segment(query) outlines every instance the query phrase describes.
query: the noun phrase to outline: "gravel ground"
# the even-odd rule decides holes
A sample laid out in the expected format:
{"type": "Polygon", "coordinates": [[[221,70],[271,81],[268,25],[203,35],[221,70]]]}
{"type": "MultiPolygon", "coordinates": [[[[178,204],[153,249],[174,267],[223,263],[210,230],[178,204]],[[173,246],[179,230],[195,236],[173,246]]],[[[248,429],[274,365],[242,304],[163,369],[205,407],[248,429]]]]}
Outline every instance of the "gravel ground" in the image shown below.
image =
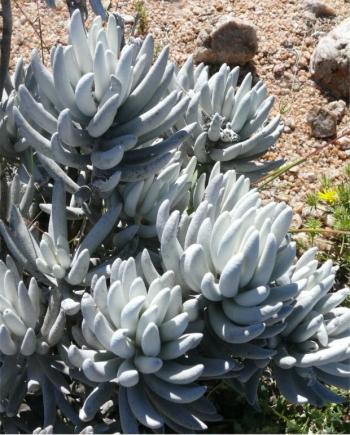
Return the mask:
{"type": "MultiPolygon", "coordinates": [[[[319,38],[350,14],[350,6],[347,0],[329,0],[329,4],[335,9],[337,14],[335,18],[326,18],[310,19],[305,13],[302,0],[237,0],[233,1],[223,0],[204,1],[202,0],[178,1],[144,0],[144,7],[147,17],[147,29],[154,35],[159,48],[169,43],[171,48],[171,58],[180,66],[193,51],[199,31],[214,18],[222,14],[232,14],[253,23],[256,27],[259,40],[259,51],[251,63],[244,68],[244,72],[252,71],[255,77],[265,81],[271,94],[276,95],[275,113],[280,112],[285,124],[285,129],[274,151],[269,153],[268,158],[284,158],[289,162],[306,155],[316,148],[325,144],[321,140],[310,137],[306,119],[308,111],[314,106],[321,106],[332,100],[330,96],[323,94],[311,79],[309,71],[309,60],[319,38]]],[[[13,0],[14,10],[13,63],[16,57],[23,56],[27,61],[31,51],[35,47],[43,52],[44,58],[48,61],[49,52],[48,47],[56,43],[67,43],[66,27],[69,13],[61,0],[57,11],[48,9],[43,0],[13,0]],[[42,32],[42,45],[40,41],[40,21],[42,32]]],[[[345,137],[339,143],[327,147],[301,165],[274,181],[264,193],[265,197],[270,197],[288,202],[294,208],[299,224],[306,194],[318,188],[321,175],[325,174],[338,184],[341,180],[343,169],[347,156],[343,150],[350,145],[350,137],[345,137]]],[[[111,0],[111,10],[134,14],[136,1],[121,1],[111,0]]],[[[342,121],[337,128],[339,132],[350,125],[350,111],[348,107],[342,121]]]]}

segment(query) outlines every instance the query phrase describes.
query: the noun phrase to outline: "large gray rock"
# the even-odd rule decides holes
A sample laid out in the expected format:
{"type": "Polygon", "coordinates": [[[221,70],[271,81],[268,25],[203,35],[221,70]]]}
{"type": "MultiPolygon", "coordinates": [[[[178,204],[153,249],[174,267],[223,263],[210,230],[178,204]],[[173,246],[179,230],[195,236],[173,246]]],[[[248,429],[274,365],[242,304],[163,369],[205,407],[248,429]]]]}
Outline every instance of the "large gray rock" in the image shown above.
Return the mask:
{"type": "Polygon", "coordinates": [[[220,17],[213,25],[202,30],[199,34],[197,42],[197,47],[193,56],[196,63],[202,62],[212,64],[219,64],[226,63],[230,65],[244,65],[253,58],[257,51],[258,47],[257,37],[255,27],[248,23],[228,15],[220,17]]]}
{"type": "Polygon", "coordinates": [[[310,61],[310,71],[314,79],[323,89],[329,91],[337,98],[350,99],[350,17],[336,27],[324,37],[319,42],[314,51],[310,61]]]}

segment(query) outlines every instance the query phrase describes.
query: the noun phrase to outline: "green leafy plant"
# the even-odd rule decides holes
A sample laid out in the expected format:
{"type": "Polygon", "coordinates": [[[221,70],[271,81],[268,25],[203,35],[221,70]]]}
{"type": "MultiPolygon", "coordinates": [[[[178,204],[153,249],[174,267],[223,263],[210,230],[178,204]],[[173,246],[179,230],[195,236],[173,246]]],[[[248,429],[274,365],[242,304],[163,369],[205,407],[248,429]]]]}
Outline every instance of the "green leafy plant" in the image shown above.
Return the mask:
{"type": "Polygon", "coordinates": [[[319,201],[317,194],[313,193],[308,193],[306,196],[306,203],[309,207],[316,208],[316,207],[318,203],[318,199],[319,201]]]}
{"type": "Polygon", "coordinates": [[[209,391],[210,398],[215,401],[225,418],[221,422],[210,424],[210,431],[217,433],[245,433],[278,434],[313,433],[317,434],[324,433],[347,433],[349,426],[349,405],[328,404],[320,409],[309,405],[292,405],[283,396],[279,394],[274,383],[265,376],[259,387],[259,407],[247,406],[244,397],[234,392],[223,380],[209,391]]]}
{"type": "Polygon", "coordinates": [[[137,27],[140,34],[143,35],[147,33],[149,25],[148,20],[148,16],[145,4],[143,0],[136,0],[134,6],[135,6],[136,14],[137,14],[136,18],[138,21],[138,25],[137,27]]]}
{"type": "Polygon", "coordinates": [[[317,236],[321,227],[322,224],[320,220],[314,217],[310,217],[306,220],[305,224],[305,228],[306,228],[312,231],[310,233],[311,243],[314,243],[315,236],[317,236]]]}
{"type": "Polygon", "coordinates": [[[320,252],[320,259],[330,255],[340,267],[339,274],[347,281],[350,271],[350,164],[344,166],[343,181],[337,185],[333,185],[330,179],[326,176],[321,176],[321,188],[317,191],[313,193],[309,193],[306,199],[308,206],[317,211],[320,217],[308,217],[303,228],[296,230],[300,232],[306,231],[310,238],[310,244],[314,243],[316,236],[327,236],[327,240],[331,245],[331,249],[326,253],[320,252]]]}

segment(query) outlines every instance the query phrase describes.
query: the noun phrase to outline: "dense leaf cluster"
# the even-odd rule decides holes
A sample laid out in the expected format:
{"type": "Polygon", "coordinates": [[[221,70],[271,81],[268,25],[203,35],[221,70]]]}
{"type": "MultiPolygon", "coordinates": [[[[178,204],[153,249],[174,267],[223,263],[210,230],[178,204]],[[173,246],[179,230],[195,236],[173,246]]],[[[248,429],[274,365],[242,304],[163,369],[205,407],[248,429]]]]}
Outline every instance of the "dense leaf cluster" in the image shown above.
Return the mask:
{"type": "Polygon", "coordinates": [[[127,433],[168,428],[179,433],[205,430],[208,423],[220,420],[220,415],[205,393],[211,381],[225,379],[228,385],[244,395],[250,404],[255,404],[261,375],[269,373],[289,402],[317,405],[343,400],[328,387],[348,388],[350,355],[349,308],[339,306],[349,294],[349,289],[331,292],[337,267],[329,261],[319,265],[313,248],[296,260],[296,249],[288,234],[293,212],[285,203],[264,203],[244,173],[253,178],[266,171],[270,164],[252,162],[276,142],[281,131],[280,118],[267,119],[273,103],[261,81],[253,86],[250,74],[237,86],[239,71],[225,65],[210,78],[204,64],[194,67],[190,58],[179,71],[169,62],[167,46],[154,61],[154,38],[125,40],[119,18],[111,14],[105,27],[99,16],[86,33],[79,11],[74,12],[69,27],[70,45],[53,47],[51,54],[51,69],[45,67],[35,51],[28,67],[19,60],[12,81],[13,89],[1,104],[0,153],[17,167],[15,176],[1,179],[0,342],[0,409],[4,431],[127,433]]]}

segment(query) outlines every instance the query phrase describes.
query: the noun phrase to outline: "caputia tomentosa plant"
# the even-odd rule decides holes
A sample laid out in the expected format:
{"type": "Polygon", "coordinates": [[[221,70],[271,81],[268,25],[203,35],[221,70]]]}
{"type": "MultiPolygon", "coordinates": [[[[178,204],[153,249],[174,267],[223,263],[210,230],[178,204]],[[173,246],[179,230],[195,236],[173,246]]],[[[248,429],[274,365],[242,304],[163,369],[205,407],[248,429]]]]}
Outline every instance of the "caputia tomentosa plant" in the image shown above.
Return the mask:
{"type": "MultiPolygon", "coordinates": [[[[81,350],[74,345],[69,348],[68,355],[71,362],[83,371],[86,377],[98,385],[86,400],[80,414],[81,418],[86,421],[91,420],[101,405],[107,400],[111,390],[108,382],[112,381],[118,384],[119,414],[123,433],[136,433],[139,423],[151,429],[160,429],[166,424],[174,430],[181,433],[190,430],[199,430],[207,428],[202,420],[211,419],[215,416],[215,408],[202,397],[207,387],[194,383],[207,371],[203,364],[188,364],[185,355],[199,344],[202,338],[202,333],[188,331],[190,323],[196,320],[198,315],[198,302],[195,298],[183,301],[180,286],[174,284],[174,274],[171,270],[162,275],[158,274],[151,261],[148,252],[144,250],[140,259],[140,266],[142,274],[138,274],[134,258],[122,262],[119,258],[112,264],[109,289],[103,276],[95,282],[91,294],[85,294],[82,299],[81,306],[83,318],[82,331],[86,344],[81,350]],[[177,419],[181,412],[181,420],[177,419]]],[[[229,364],[220,373],[225,374],[233,366],[229,364]]]]}
{"type": "MultiPolygon", "coordinates": [[[[59,359],[52,349],[61,341],[65,326],[65,313],[61,306],[61,296],[57,287],[49,292],[40,286],[34,277],[31,278],[27,288],[13,258],[6,256],[6,263],[0,260],[0,359],[1,363],[0,372],[0,411],[10,417],[16,416],[19,408],[26,395],[41,391],[44,408],[46,408],[44,415],[43,425],[47,426],[55,422],[56,406],[71,409],[63,395],[69,393],[69,385],[65,378],[55,366],[59,359]]],[[[76,424],[80,421],[77,417],[72,417],[76,424]]]]}
{"type": "MultiPolygon", "coordinates": [[[[67,5],[70,13],[78,7],[85,19],[88,15],[87,0],[78,0],[78,2],[75,0],[66,0],[67,5]]],[[[102,0],[90,0],[89,2],[92,9],[95,14],[101,16],[102,19],[105,20],[107,19],[107,14],[102,2],[102,0]]],[[[51,8],[56,8],[56,0],[46,0],[47,5],[51,8]]]]}
{"type": "Polygon", "coordinates": [[[265,124],[272,102],[261,82],[252,88],[249,74],[237,89],[238,70],[224,66],[210,80],[203,64],[194,69],[190,59],[178,73],[169,61],[166,48],[153,63],[153,39],[123,41],[123,32],[111,15],[105,29],[100,18],[96,19],[87,34],[77,11],[70,22],[70,46],[52,49],[52,72],[45,68],[35,52],[27,69],[19,62],[13,79],[14,91],[2,102],[1,153],[19,165],[13,180],[2,177],[0,187],[1,201],[0,326],[0,410],[5,431],[48,432],[137,432],[143,429],[161,431],[167,426],[177,433],[201,430],[221,418],[205,394],[210,381],[223,379],[255,405],[261,374],[270,374],[290,402],[318,405],[342,400],[326,386],[349,389],[350,338],[349,333],[349,308],[339,306],[349,293],[348,288],[331,293],[336,269],[329,261],[319,266],[312,248],[297,261],[295,245],[287,234],[293,213],[285,204],[263,203],[242,172],[256,173],[256,166],[244,163],[261,154],[277,140],[281,130],[278,117],[265,124]],[[218,159],[209,175],[202,173],[197,180],[197,160],[202,170],[218,159]],[[43,401],[42,421],[38,421],[37,398],[41,393],[43,401]],[[25,423],[21,403],[29,410],[25,423]]]}
{"type": "MultiPolygon", "coordinates": [[[[96,18],[88,34],[85,32],[79,11],[75,11],[72,16],[69,31],[71,45],[66,47],[58,46],[51,51],[52,73],[44,67],[37,52],[33,53],[30,66],[35,86],[33,91],[24,84],[20,85],[16,97],[19,107],[13,107],[11,114],[27,147],[31,147],[49,173],[62,179],[70,191],[76,191],[78,187],[75,181],[60,172],[57,164],[78,170],[89,170],[91,186],[102,194],[111,194],[118,183],[142,180],[155,174],[169,162],[172,156],[170,151],[176,148],[186,136],[186,131],[179,131],[163,140],[153,141],[171,128],[188,105],[189,97],[183,97],[180,90],[166,95],[168,85],[174,71],[174,65],[167,62],[169,49],[165,48],[152,66],[154,46],[153,38],[148,35],[144,41],[134,40],[123,46],[123,33],[111,14],[105,30],[102,25],[101,17],[96,18]]],[[[189,131],[194,126],[188,126],[189,131]]]]}
{"type": "Polygon", "coordinates": [[[335,308],[350,292],[346,289],[327,295],[334,283],[335,269],[330,260],[318,269],[314,249],[308,251],[294,266],[296,250],[287,233],[292,217],[291,209],[284,204],[269,203],[262,207],[258,192],[249,189],[249,180],[242,176],[237,179],[233,170],[222,174],[217,164],[211,173],[208,183],[205,188],[205,173],[199,179],[194,189],[193,200],[194,211],[190,214],[173,211],[170,215],[167,200],[163,203],[159,211],[157,225],[161,246],[160,252],[165,269],[175,271],[175,280],[186,291],[199,293],[205,308],[204,318],[208,332],[206,349],[217,355],[234,355],[248,360],[246,366],[233,382],[237,389],[240,380],[245,383],[244,389],[250,402],[256,401],[257,380],[271,358],[275,361],[275,373],[282,390],[287,387],[286,396],[295,403],[308,401],[316,405],[323,405],[332,395],[319,381],[343,388],[348,386],[349,370],[345,368],[350,356],[349,319],[350,312],[348,308],[335,308]],[[292,383],[288,392],[288,385],[293,376],[291,372],[284,375],[278,367],[286,369],[297,367],[294,377],[303,376],[310,379],[309,396],[304,396],[292,383]],[[326,375],[319,374],[319,367],[325,365],[326,375]],[[302,371],[308,367],[316,369],[302,371]]]}
{"type": "Polygon", "coordinates": [[[237,86],[239,75],[239,66],[231,70],[225,63],[221,66],[220,70],[209,78],[208,67],[203,64],[194,67],[191,56],[173,78],[170,89],[183,89],[186,94],[190,96],[191,100],[184,117],[176,124],[179,128],[190,122],[196,122],[196,126],[186,142],[186,150],[190,155],[194,154],[200,163],[205,164],[221,161],[223,170],[234,169],[239,173],[243,173],[254,179],[281,164],[281,160],[277,161],[261,162],[254,161],[265,153],[271,147],[275,144],[283,129],[279,116],[275,117],[268,123],[268,115],[274,103],[274,96],[268,97],[266,85],[260,80],[252,87],[252,76],[249,72],[244,78],[241,84],[237,86]]]}

